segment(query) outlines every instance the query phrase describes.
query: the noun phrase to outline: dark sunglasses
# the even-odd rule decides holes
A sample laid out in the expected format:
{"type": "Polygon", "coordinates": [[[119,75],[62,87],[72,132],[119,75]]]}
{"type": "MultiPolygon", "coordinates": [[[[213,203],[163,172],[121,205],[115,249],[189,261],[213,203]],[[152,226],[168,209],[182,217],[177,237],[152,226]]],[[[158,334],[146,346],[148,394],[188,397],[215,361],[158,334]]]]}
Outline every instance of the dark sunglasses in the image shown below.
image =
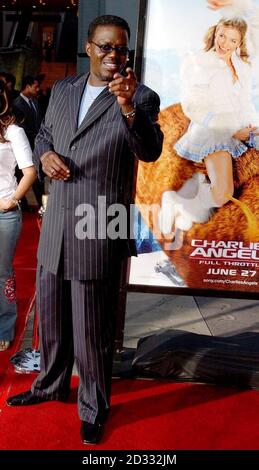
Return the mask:
{"type": "Polygon", "coordinates": [[[129,54],[129,48],[125,46],[112,46],[108,44],[102,44],[100,45],[96,43],[93,41],[90,42],[94,44],[94,45],[98,47],[103,54],[107,54],[113,51],[113,50],[117,52],[119,55],[123,55],[125,56],[129,54]]]}

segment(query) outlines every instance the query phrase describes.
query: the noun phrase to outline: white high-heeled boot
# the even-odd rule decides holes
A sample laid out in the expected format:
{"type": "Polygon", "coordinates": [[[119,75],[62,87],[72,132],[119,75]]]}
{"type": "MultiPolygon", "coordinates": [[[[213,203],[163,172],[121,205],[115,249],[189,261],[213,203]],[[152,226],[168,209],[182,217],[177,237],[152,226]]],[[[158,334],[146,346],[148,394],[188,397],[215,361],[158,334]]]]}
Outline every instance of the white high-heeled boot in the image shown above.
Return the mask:
{"type": "Polygon", "coordinates": [[[174,196],[175,192],[173,191],[165,191],[162,195],[161,208],[158,214],[158,227],[160,232],[164,235],[168,235],[172,233],[172,231],[175,221],[176,214],[175,212],[175,208],[176,204],[175,203],[174,196]]]}
{"type": "Polygon", "coordinates": [[[211,193],[211,186],[208,182],[207,184],[205,175],[201,173],[195,173],[190,179],[186,181],[179,191],[165,191],[162,196],[161,209],[158,216],[158,222],[160,231],[165,235],[169,235],[173,231],[175,232],[177,228],[186,231],[190,229],[194,223],[205,223],[210,217],[211,209],[216,206],[211,193]]]}

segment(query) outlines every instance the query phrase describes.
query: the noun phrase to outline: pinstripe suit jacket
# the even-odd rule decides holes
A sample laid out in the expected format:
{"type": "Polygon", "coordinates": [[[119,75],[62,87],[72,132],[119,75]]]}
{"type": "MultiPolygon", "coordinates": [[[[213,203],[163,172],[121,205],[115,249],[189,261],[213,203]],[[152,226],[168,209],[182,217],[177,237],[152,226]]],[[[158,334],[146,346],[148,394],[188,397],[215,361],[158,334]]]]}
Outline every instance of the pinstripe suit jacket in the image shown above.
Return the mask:
{"type": "MultiPolygon", "coordinates": [[[[108,87],[104,89],[90,107],[81,125],[77,128],[78,114],[82,95],[88,76],[83,75],[78,77],[69,77],[56,83],[53,88],[47,112],[35,142],[34,161],[40,177],[41,171],[40,158],[45,151],[53,150],[63,158],[71,173],[71,178],[67,182],[52,180],[47,209],[43,221],[38,252],[38,259],[45,269],[55,274],[57,273],[63,242],[64,254],[64,269],[65,279],[85,280],[103,278],[109,274],[118,257],[129,256],[135,251],[129,238],[113,240],[106,237],[78,239],[74,229],[80,218],[75,212],[79,204],[91,204],[97,210],[98,196],[106,196],[107,204],[121,203],[128,207],[132,198],[132,187],[134,172],[134,156],[145,161],[155,161],[159,156],[162,149],[163,135],[156,121],[159,110],[160,101],[157,94],[144,85],[138,85],[134,98],[136,106],[136,116],[131,130],[121,113],[116,97],[109,92],[108,87]]],[[[96,236],[98,232],[96,219],[95,220],[96,236]]],[[[106,222],[111,221],[108,216],[106,222]]]]}
{"type": "Polygon", "coordinates": [[[39,130],[41,124],[42,118],[42,114],[37,100],[35,99],[32,100],[36,111],[36,114],[32,111],[28,103],[23,99],[20,94],[13,102],[13,108],[14,112],[18,118],[23,120],[22,125],[29,141],[32,149],[34,148],[34,144],[35,138],[39,130]]]}

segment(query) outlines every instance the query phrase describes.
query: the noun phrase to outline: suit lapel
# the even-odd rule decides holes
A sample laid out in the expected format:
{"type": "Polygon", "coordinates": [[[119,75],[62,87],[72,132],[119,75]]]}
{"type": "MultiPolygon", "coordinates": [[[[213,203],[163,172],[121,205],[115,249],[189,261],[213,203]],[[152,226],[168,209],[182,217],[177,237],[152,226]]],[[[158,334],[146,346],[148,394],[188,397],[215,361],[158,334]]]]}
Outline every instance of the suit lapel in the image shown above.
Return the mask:
{"type": "Polygon", "coordinates": [[[73,134],[75,134],[77,130],[77,126],[78,114],[82,96],[87,80],[89,74],[85,74],[77,79],[77,80],[70,84],[69,90],[68,101],[69,119],[71,127],[72,133],[73,134]]]}
{"type": "Polygon", "coordinates": [[[28,109],[30,111],[31,109],[29,105],[26,101],[26,100],[21,97],[20,98],[20,103],[25,113],[28,113],[28,109]]]}
{"type": "Polygon", "coordinates": [[[98,96],[95,100],[90,107],[83,120],[79,128],[77,129],[78,114],[83,92],[89,75],[88,74],[81,77],[75,82],[71,85],[69,95],[69,100],[70,120],[72,131],[74,135],[74,139],[76,137],[89,126],[104,113],[106,109],[110,107],[115,101],[116,97],[110,93],[108,87],[103,90],[98,96]]]}
{"type": "Polygon", "coordinates": [[[110,93],[108,87],[101,92],[91,105],[82,122],[76,133],[76,137],[89,126],[97,119],[115,102],[116,98],[115,96],[110,93]]]}
{"type": "Polygon", "coordinates": [[[30,123],[30,127],[31,125],[35,125],[36,116],[36,112],[35,110],[33,111],[31,107],[27,102],[28,101],[24,100],[21,96],[21,106],[23,110],[24,115],[27,123],[30,123]]]}

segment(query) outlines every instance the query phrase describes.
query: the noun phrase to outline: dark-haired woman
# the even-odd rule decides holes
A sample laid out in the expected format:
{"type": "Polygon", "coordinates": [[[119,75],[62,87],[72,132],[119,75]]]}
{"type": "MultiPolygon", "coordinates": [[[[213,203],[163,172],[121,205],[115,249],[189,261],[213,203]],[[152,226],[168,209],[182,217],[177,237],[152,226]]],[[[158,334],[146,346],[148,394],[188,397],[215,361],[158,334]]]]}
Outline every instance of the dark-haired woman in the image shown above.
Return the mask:
{"type": "Polygon", "coordinates": [[[0,80],[0,351],[5,351],[9,346],[14,337],[14,331],[17,314],[15,284],[15,279],[13,267],[13,261],[16,245],[21,231],[22,221],[21,210],[20,212],[19,201],[26,193],[36,178],[36,173],[32,161],[31,148],[23,129],[17,125],[15,118],[11,113],[5,86],[4,82],[0,80]],[[15,176],[15,168],[17,164],[22,171],[23,176],[18,185],[15,176]]]}

